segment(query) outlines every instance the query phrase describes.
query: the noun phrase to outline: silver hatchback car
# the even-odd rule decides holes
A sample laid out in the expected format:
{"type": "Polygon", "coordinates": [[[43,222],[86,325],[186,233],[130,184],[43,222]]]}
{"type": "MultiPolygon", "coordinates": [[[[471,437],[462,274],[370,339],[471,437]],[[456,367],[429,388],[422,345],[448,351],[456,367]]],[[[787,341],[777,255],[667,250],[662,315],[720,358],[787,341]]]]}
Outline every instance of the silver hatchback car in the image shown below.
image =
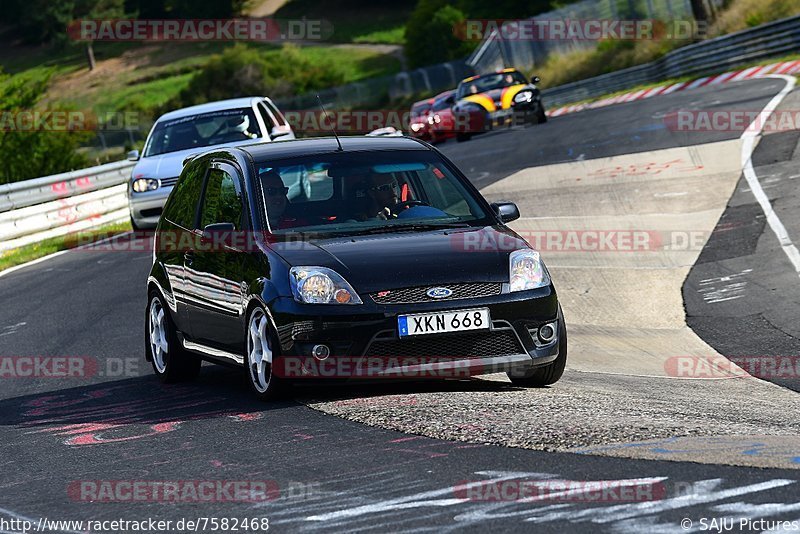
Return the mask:
{"type": "Polygon", "coordinates": [[[128,159],[138,162],[133,169],[129,186],[127,190],[131,221],[134,229],[154,228],[159,220],[165,202],[181,172],[186,158],[215,146],[225,147],[295,138],[295,134],[284,116],[268,97],[245,97],[199,105],[181,109],[164,114],[156,121],[147,138],[141,157],[137,151],[129,152],[128,159]]]}

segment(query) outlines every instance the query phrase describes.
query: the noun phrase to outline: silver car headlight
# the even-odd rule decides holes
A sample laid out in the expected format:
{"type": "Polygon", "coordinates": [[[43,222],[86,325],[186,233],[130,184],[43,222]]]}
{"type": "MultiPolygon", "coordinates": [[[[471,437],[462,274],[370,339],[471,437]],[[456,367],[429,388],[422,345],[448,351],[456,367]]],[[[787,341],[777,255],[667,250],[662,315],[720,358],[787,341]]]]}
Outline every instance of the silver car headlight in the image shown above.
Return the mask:
{"type": "Polygon", "coordinates": [[[132,185],[132,189],[134,192],[141,193],[158,189],[160,185],[159,180],[147,178],[139,178],[134,181],[132,185]]]}
{"type": "Polygon", "coordinates": [[[511,253],[509,257],[509,272],[510,280],[509,291],[511,292],[534,289],[546,286],[550,284],[550,280],[549,275],[541,260],[538,252],[531,249],[521,249],[511,253]]]}
{"type": "Polygon", "coordinates": [[[515,103],[528,103],[532,101],[533,97],[533,91],[520,91],[515,95],[513,99],[515,103]]]}
{"type": "Polygon", "coordinates": [[[303,266],[301,267],[291,267],[290,272],[290,284],[295,300],[300,303],[321,304],[362,304],[361,300],[350,284],[340,275],[331,269],[315,266],[303,266]]]}

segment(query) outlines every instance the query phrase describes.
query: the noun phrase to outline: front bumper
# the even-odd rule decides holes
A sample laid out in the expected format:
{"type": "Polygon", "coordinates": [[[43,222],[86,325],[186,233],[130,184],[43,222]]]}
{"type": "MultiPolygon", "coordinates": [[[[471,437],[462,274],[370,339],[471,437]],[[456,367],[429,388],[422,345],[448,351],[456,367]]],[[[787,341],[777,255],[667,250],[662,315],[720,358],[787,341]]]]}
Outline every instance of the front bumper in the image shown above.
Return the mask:
{"type": "Polygon", "coordinates": [[[535,98],[529,102],[515,103],[507,110],[508,114],[508,118],[505,119],[510,121],[512,126],[517,125],[528,124],[532,122],[537,124],[539,115],[543,112],[543,105],[540,98],[535,98]]]}
{"type": "Polygon", "coordinates": [[[128,201],[131,218],[138,228],[155,228],[161,215],[165,203],[172,189],[172,186],[162,186],[155,190],[142,193],[128,191],[128,201]]]}
{"type": "Polygon", "coordinates": [[[554,362],[560,352],[558,334],[550,342],[539,341],[536,331],[545,324],[558,325],[558,306],[556,294],[551,287],[475,299],[466,299],[398,305],[325,306],[324,310],[317,306],[300,304],[289,298],[277,298],[270,307],[277,327],[281,351],[273,366],[274,373],[288,379],[464,378],[469,376],[500,372],[518,372],[554,362]],[[491,329],[416,336],[405,338],[398,337],[397,315],[442,311],[467,310],[488,307],[491,319],[491,329]],[[316,345],[326,345],[330,355],[321,360],[312,355],[316,345]]]}

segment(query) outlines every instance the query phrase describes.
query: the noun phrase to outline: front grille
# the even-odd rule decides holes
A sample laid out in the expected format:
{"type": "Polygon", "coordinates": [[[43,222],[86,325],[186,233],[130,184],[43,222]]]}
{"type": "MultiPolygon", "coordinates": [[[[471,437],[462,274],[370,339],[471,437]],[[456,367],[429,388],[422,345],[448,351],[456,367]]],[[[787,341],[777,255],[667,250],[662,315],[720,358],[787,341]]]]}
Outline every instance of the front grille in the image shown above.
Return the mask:
{"type": "Polygon", "coordinates": [[[179,177],[175,177],[161,178],[160,181],[161,187],[166,187],[173,186],[178,181],[179,177]]]}
{"type": "Polygon", "coordinates": [[[440,286],[425,286],[397,289],[373,293],[369,295],[377,304],[401,304],[475,298],[500,295],[502,287],[501,283],[482,282],[480,283],[465,283],[447,284],[440,286]],[[438,299],[430,297],[425,292],[433,287],[444,287],[451,290],[452,294],[448,297],[438,299]]]}
{"type": "Polygon", "coordinates": [[[365,352],[366,357],[429,358],[465,359],[493,357],[525,353],[520,344],[517,337],[511,329],[504,329],[491,331],[469,332],[436,336],[422,336],[417,338],[403,339],[378,339],[372,342],[365,352]]]}

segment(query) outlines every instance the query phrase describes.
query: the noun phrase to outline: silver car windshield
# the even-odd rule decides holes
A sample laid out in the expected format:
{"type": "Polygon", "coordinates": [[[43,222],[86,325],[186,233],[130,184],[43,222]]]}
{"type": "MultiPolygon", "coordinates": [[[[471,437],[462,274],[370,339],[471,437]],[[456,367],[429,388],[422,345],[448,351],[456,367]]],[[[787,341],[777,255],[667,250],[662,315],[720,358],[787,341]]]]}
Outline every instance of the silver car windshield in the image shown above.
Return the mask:
{"type": "Polygon", "coordinates": [[[200,148],[229,143],[251,140],[261,137],[261,130],[251,107],[212,112],[159,122],[154,129],[144,155],[146,157],[196,148],[200,148]]]}

